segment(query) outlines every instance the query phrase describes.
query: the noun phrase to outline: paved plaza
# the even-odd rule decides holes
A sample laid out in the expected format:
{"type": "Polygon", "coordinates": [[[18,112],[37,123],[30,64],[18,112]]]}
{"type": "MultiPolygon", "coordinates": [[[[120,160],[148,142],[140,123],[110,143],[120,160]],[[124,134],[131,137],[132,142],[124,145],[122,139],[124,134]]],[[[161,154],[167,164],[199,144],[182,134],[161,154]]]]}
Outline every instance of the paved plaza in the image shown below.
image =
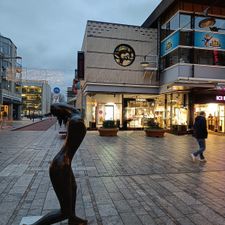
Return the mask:
{"type": "MultiPolygon", "coordinates": [[[[192,162],[189,154],[198,147],[193,137],[189,135],[179,136],[168,134],[163,138],[157,138],[145,137],[144,131],[119,131],[118,137],[100,137],[97,131],[88,131],[84,140],[73,160],[73,168],[78,186],[78,191],[76,211],[78,216],[89,219],[89,225],[161,225],[165,224],[172,225],[225,225],[225,136],[209,135],[207,142],[207,151],[205,155],[208,163],[192,162]]],[[[58,133],[58,128],[54,125],[46,131],[12,131],[6,130],[0,131],[0,225],[19,225],[23,217],[40,216],[54,209],[58,209],[59,205],[49,179],[48,168],[51,161],[61,147],[64,141],[58,133]]],[[[67,224],[66,220],[59,224],[67,224]]]]}

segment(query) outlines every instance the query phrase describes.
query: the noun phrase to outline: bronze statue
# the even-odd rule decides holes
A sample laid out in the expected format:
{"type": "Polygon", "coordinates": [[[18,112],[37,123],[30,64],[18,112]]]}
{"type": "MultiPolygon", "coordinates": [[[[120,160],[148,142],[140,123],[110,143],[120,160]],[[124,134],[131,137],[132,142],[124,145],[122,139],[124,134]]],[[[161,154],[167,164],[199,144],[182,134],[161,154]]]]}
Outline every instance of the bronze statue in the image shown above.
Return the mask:
{"type": "Polygon", "coordinates": [[[63,146],[59,152],[54,158],[50,166],[49,171],[51,181],[55,192],[59,201],[61,209],[48,213],[32,225],[48,225],[62,221],[68,218],[68,225],[87,225],[88,221],[80,218],[76,216],[75,211],[76,197],[76,193],[77,187],[75,179],[71,166],[72,159],[86,134],[86,128],[83,121],[81,114],[78,110],[71,106],[66,104],[56,103],[51,106],[51,112],[53,116],[59,117],[63,119],[64,122],[68,120],[67,127],[67,134],[65,142],[63,146]]]}

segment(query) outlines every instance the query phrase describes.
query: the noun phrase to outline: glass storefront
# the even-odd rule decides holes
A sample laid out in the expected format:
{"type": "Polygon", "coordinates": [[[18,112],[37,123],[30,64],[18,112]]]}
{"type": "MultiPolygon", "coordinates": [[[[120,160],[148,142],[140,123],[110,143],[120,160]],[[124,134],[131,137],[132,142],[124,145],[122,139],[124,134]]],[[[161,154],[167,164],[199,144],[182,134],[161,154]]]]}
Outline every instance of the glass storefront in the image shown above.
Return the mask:
{"type": "Polygon", "coordinates": [[[87,99],[87,103],[86,110],[87,108],[86,115],[86,119],[87,123],[86,125],[90,128],[94,128],[102,126],[103,121],[106,120],[115,120],[119,126],[121,121],[122,103],[122,97],[120,94],[116,95],[104,94],[93,94],[95,95],[87,96],[86,101],[87,99]]]}
{"type": "Polygon", "coordinates": [[[124,108],[124,119],[126,123],[126,127],[129,129],[130,128],[142,128],[147,125],[147,120],[150,118],[154,118],[154,100],[152,99],[146,99],[142,98],[138,99],[139,98],[136,99],[128,100],[125,99],[127,105],[128,106],[124,108]]]}
{"type": "Polygon", "coordinates": [[[160,119],[159,122],[160,124],[164,122],[164,124],[160,126],[165,127],[168,129],[172,129],[173,126],[187,126],[188,114],[187,99],[187,95],[184,93],[170,93],[172,94],[167,94],[159,98],[159,105],[156,101],[157,108],[156,106],[156,114],[160,115],[160,119]],[[163,113],[162,110],[163,108],[165,108],[163,113]],[[164,106],[163,107],[163,102],[165,102],[164,106]]]}
{"type": "Polygon", "coordinates": [[[214,131],[217,132],[225,132],[225,105],[223,104],[213,103],[209,103],[207,104],[195,104],[194,109],[194,117],[196,117],[200,111],[205,111],[206,115],[208,130],[214,131]]]}

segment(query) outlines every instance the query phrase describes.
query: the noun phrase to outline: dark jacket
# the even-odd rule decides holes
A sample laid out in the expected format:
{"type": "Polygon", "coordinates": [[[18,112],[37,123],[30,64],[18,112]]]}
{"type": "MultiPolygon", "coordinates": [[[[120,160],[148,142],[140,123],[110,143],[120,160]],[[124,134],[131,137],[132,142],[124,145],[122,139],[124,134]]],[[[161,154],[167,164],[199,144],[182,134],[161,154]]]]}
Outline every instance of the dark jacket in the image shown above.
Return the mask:
{"type": "Polygon", "coordinates": [[[204,116],[198,116],[195,118],[194,129],[194,133],[196,138],[199,139],[206,139],[208,135],[207,127],[206,122],[206,120],[204,116]]]}

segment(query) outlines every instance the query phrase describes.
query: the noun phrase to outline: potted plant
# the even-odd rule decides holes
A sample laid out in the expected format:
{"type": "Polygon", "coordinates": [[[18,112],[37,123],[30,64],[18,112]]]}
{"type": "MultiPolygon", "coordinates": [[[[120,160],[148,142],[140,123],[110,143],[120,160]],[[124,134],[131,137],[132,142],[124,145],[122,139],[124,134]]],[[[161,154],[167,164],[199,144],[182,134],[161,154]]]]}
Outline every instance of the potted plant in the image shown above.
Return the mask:
{"type": "Polygon", "coordinates": [[[103,122],[103,126],[99,128],[98,127],[99,135],[102,136],[117,136],[117,131],[118,133],[119,128],[117,128],[114,120],[106,120],[104,121],[103,122]]]}
{"type": "Polygon", "coordinates": [[[146,136],[151,137],[164,137],[164,135],[166,131],[166,130],[160,127],[154,120],[154,118],[150,118],[152,119],[149,119],[147,123],[147,127],[145,128],[145,132],[146,136]]]}

